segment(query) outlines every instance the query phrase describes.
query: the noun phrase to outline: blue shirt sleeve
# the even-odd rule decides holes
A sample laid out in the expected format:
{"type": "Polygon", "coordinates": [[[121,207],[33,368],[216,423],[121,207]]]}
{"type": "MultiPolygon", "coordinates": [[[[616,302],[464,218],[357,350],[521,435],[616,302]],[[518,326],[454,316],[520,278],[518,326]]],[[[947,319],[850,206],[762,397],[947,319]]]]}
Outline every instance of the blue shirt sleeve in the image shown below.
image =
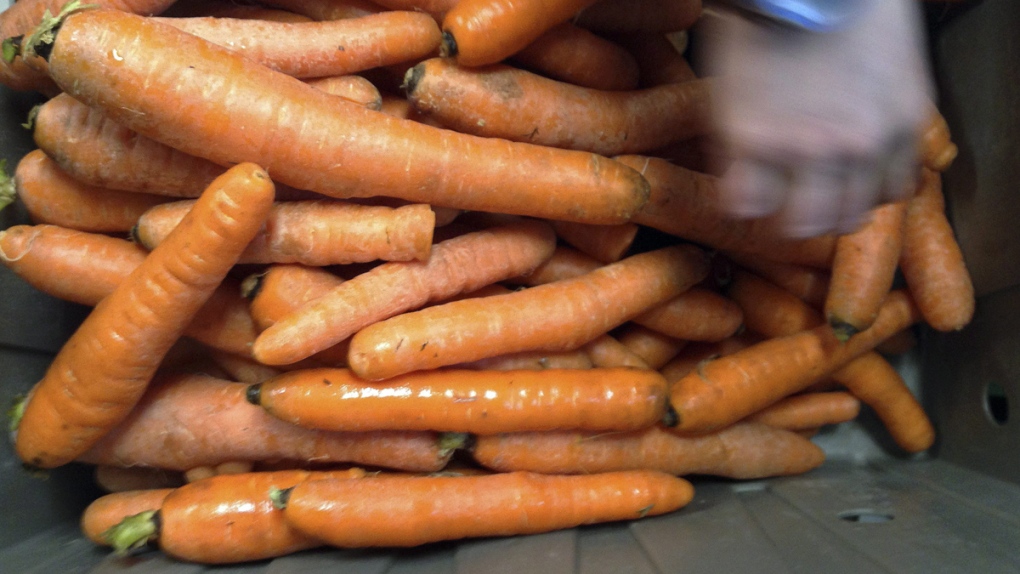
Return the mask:
{"type": "Polygon", "coordinates": [[[869,7],[873,0],[724,0],[722,4],[732,6],[760,17],[786,25],[815,32],[828,32],[840,29],[852,22],[856,16],[869,7]]]}

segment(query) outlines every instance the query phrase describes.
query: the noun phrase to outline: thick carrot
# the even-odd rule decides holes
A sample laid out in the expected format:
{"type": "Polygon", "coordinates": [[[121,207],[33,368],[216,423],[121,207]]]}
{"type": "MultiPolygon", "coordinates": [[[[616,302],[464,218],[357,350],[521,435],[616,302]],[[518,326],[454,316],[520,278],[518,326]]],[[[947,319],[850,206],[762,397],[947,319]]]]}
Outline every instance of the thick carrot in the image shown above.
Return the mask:
{"type": "Polygon", "coordinates": [[[926,323],[938,331],[953,331],[961,329],[969,323],[973,316],[975,305],[975,291],[963,255],[946,214],[939,173],[924,169],[918,191],[908,204],[903,249],[899,264],[908,288],[920,307],[926,323]]]}
{"type": "Polygon", "coordinates": [[[836,237],[831,234],[804,240],[786,240],[779,238],[766,219],[754,219],[736,220],[728,218],[718,211],[718,177],[686,169],[659,158],[634,155],[614,157],[618,161],[632,167],[644,175],[651,185],[651,195],[644,208],[632,217],[634,222],[718,249],[743,251],[765,256],[776,261],[802,264],[820,268],[830,268],[834,253],[836,237]]]}
{"type": "Polygon", "coordinates": [[[617,261],[625,256],[632,245],[639,230],[638,225],[631,223],[626,223],[609,226],[558,221],[553,223],[554,230],[560,239],[582,252],[604,263],[609,263],[617,261]]]}
{"type": "Polygon", "coordinates": [[[249,385],[220,380],[201,374],[168,374],[162,376],[127,420],[80,457],[81,461],[96,464],[138,465],[183,471],[202,466],[214,466],[224,462],[254,462],[287,459],[323,463],[340,462],[413,471],[432,472],[442,469],[452,453],[440,445],[440,435],[428,432],[392,431],[339,433],[305,429],[275,418],[247,402],[244,395],[249,385]]]}
{"type": "Polygon", "coordinates": [[[593,365],[600,368],[621,367],[626,367],[638,369],[648,369],[652,368],[643,359],[626,346],[609,334],[602,334],[580,348],[591,358],[593,365]]]}
{"type": "Polygon", "coordinates": [[[90,232],[128,232],[141,214],[154,206],[168,201],[167,197],[111,190],[83,183],[71,177],[41,150],[37,149],[28,153],[20,160],[14,173],[14,181],[16,193],[34,223],[56,225],[67,228],[90,232]]]}
{"type": "MultiPolygon", "coordinates": [[[[335,200],[276,202],[271,209],[265,225],[241,254],[238,263],[298,263],[315,266],[322,266],[383,260],[400,261],[427,260],[431,249],[436,217],[427,204],[411,204],[397,208],[361,205],[335,200]]],[[[133,235],[138,242],[151,250],[165,239],[195,203],[190,200],[182,200],[153,207],[138,219],[133,235]]]]}
{"type": "Polygon", "coordinates": [[[686,342],[663,334],[643,326],[635,324],[628,324],[623,327],[621,332],[617,334],[617,340],[644,361],[649,367],[657,370],[663,367],[682,350],[686,342]]]}
{"type": "Polygon", "coordinates": [[[530,0],[522,1],[492,0],[461,0],[444,15],[442,23],[443,39],[440,52],[442,56],[455,58],[458,63],[465,66],[479,66],[497,63],[525,48],[553,27],[569,20],[582,9],[597,0],[530,0]]]}
{"type": "Polygon", "coordinates": [[[175,18],[154,18],[159,21],[226,47],[279,72],[299,78],[314,78],[351,74],[372,68],[416,60],[436,53],[440,45],[441,33],[435,20],[426,14],[409,11],[386,11],[354,18],[296,23],[215,17],[175,18]]]}
{"type": "Polygon", "coordinates": [[[647,182],[635,171],[599,155],[471,136],[398,119],[350,103],[344,113],[337,113],[337,98],[170,26],[128,14],[106,10],[76,12],[63,21],[52,45],[47,45],[50,75],[63,89],[85,103],[102,108],[110,117],[143,135],[223,165],[249,160],[264,165],[273,178],[294,187],[340,197],[390,195],[413,201],[451,207],[608,224],[624,222],[647,200],[647,182]]]}
{"type": "Polygon", "coordinates": [[[822,308],[829,290],[830,272],[807,266],[773,261],[749,253],[735,252],[725,252],[726,258],[779,286],[815,308],[822,308]]]}
{"type": "Polygon", "coordinates": [[[579,13],[574,21],[579,26],[595,31],[606,33],[630,33],[634,32],[653,33],[666,33],[689,29],[699,18],[702,10],[702,0],[599,0],[579,13]]]}
{"type": "Polygon", "coordinates": [[[110,493],[161,488],[171,488],[183,484],[183,476],[179,472],[143,467],[125,467],[106,465],[100,465],[95,468],[93,475],[95,482],[99,487],[110,493]]]}
{"type": "Polygon", "coordinates": [[[945,171],[952,163],[958,155],[958,147],[953,143],[948,124],[932,101],[930,107],[929,120],[922,133],[920,143],[921,161],[925,168],[938,172],[945,171]]]}
{"type": "Polygon", "coordinates": [[[632,256],[578,277],[484,299],[456,301],[396,316],[366,327],[352,337],[348,363],[354,372],[366,379],[381,379],[416,370],[432,368],[508,353],[537,349],[562,350],[577,348],[654,306],[683,292],[705,277],[708,271],[708,259],[703,251],[691,245],[676,245],[632,256]]]}
{"type": "Polygon", "coordinates": [[[329,293],[269,327],[257,339],[253,350],[258,360],[268,364],[288,364],[330,347],[350,337],[363,327],[411,309],[416,309],[429,302],[447,299],[461,293],[471,292],[492,283],[528,272],[550,256],[555,245],[555,237],[549,226],[541,222],[524,221],[465,234],[436,244],[429,259],[423,262],[386,263],[344,282],[329,293]]]}
{"type": "MultiPolygon", "coordinates": [[[[77,231],[50,225],[25,226],[17,225],[0,232],[0,261],[32,286],[52,296],[84,305],[94,306],[109,295],[141,265],[147,254],[146,250],[129,241],[104,235],[77,231]]],[[[249,355],[257,333],[246,302],[241,296],[238,282],[228,277],[222,281],[185,329],[184,334],[216,349],[240,355],[249,355]]]]}
{"type": "Polygon", "coordinates": [[[687,291],[633,318],[633,322],[677,339],[692,341],[718,341],[734,335],[742,326],[743,314],[739,306],[726,297],[708,289],[700,287],[693,287],[687,291]]]}
{"type": "Polygon", "coordinates": [[[310,79],[306,81],[309,85],[328,93],[362,105],[369,109],[378,110],[382,109],[382,97],[375,85],[362,76],[350,74],[310,79]]]}
{"type": "Polygon", "coordinates": [[[142,512],[157,510],[166,498],[175,488],[156,488],[114,492],[100,497],[91,502],[85,509],[80,519],[80,528],[85,537],[97,545],[107,546],[111,543],[104,536],[106,532],[126,518],[142,512]]]}
{"type": "Polygon", "coordinates": [[[860,412],[861,401],[850,393],[835,391],[798,394],[782,400],[750,416],[746,420],[792,431],[813,429],[818,427],[846,422],[855,419],[860,412]]]}
{"type": "Polygon", "coordinates": [[[892,288],[902,251],[907,201],[884,204],[872,210],[868,221],[854,232],[842,235],[837,239],[829,286],[824,308],[826,319],[840,338],[846,338],[868,327],[874,319],[886,294],[892,288]]]}
{"type": "Polygon", "coordinates": [[[268,495],[274,489],[290,488],[305,481],[329,479],[341,481],[369,480],[361,468],[339,471],[319,471],[289,470],[215,476],[179,487],[167,495],[157,509],[135,515],[119,523],[105,534],[116,551],[123,552],[153,542],[166,554],[179,560],[210,564],[244,562],[285,555],[322,545],[316,537],[306,535],[290,526],[268,495]]]}
{"type": "Polygon", "coordinates": [[[528,471],[552,474],[581,474],[646,469],[677,475],[703,474],[738,479],[750,479],[802,473],[821,465],[826,457],[819,447],[792,432],[753,422],[740,422],[716,432],[694,436],[681,436],[660,426],[624,433],[599,433],[571,431],[516,433],[478,437],[471,450],[473,458],[485,467],[503,472],[528,471]]]}
{"type": "Polygon", "coordinates": [[[248,401],[261,406],[274,416],[303,427],[335,431],[425,430],[487,434],[525,430],[547,430],[571,428],[598,430],[629,430],[648,426],[660,420],[665,413],[666,381],[655,371],[621,367],[600,369],[567,369],[500,371],[445,369],[407,374],[376,383],[361,380],[347,369],[312,369],[292,371],[248,388],[248,401]]]}
{"type": "Polygon", "coordinates": [[[684,56],[664,34],[644,33],[633,33],[613,36],[615,40],[632,54],[639,67],[639,86],[646,88],[664,84],[690,81],[698,78],[696,74],[684,56]]]}
{"type": "Polygon", "coordinates": [[[529,473],[507,473],[472,476],[403,477],[354,481],[324,480],[306,481],[286,492],[284,518],[292,526],[331,545],[341,547],[392,546],[414,546],[430,542],[470,537],[530,534],[608,521],[629,520],[671,512],[689,503],[693,496],[693,486],[685,480],[662,473],[634,471],[583,476],[548,476],[529,473]]]}
{"type": "Polygon", "coordinates": [[[23,461],[47,469],[64,464],[86,451],[114,426],[125,419],[144,392],[160,361],[219,285],[266,218],[273,201],[273,185],[265,171],[253,164],[239,164],[214,181],[172,235],[146,258],[112,293],[100,301],[58,353],[41,381],[32,390],[17,432],[16,449],[23,461]]]}
{"type": "Polygon", "coordinates": [[[618,44],[568,22],[564,22],[550,29],[508,59],[515,65],[563,82],[588,88],[603,90],[630,90],[638,87],[639,69],[634,56],[618,44]]]}
{"type": "Polygon", "coordinates": [[[844,342],[838,342],[828,324],[787,336],[772,338],[726,356],[705,362],[696,370],[677,381],[672,388],[671,403],[679,418],[678,430],[692,433],[705,432],[724,427],[808,386],[839,369],[855,358],[869,351],[881,341],[921,319],[919,311],[910,296],[901,290],[889,293],[873,325],[844,342]]]}
{"type": "Polygon", "coordinates": [[[708,78],[638,90],[612,91],[587,88],[547,78],[525,70],[502,64],[473,68],[459,65],[447,58],[430,58],[413,66],[404,80],[407,96],[416,108],[436,118],[443,124],[465,133],[569,149],[588,151],[607,156],[645,152],[679,141],[707,133],[710,128],[709,108],[712,79],[708,78]]]}
{"type": "Polygon", "coordinates": [[[369,0],[269,0],[262,3],[297,13],[318,21],[323,21],[355,18],[370,15],[382,11],[382,6],[369,0]]]}

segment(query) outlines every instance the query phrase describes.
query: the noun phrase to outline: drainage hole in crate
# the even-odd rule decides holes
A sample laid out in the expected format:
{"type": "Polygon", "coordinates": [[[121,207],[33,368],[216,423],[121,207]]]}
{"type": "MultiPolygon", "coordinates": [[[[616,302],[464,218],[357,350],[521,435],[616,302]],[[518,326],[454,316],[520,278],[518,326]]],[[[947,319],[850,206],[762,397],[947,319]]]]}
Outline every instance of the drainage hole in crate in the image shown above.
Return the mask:
{"type": "Polygon", "coordinates": [[[998,425],[1003,425],[1007,423],[1009,418],[1009,403],[1008,398],[1002,385],[994,381],[990,381],[985,388],[984,401],[986,413],[992,421],[998,425]]]}
{"type": "Polygon", "coordinates": [[[855,509],[839,512],[838,517],[844,521],[858,523],[882,523],[891,521],[895,517],[890,513],[866,509],[855,509]]]}

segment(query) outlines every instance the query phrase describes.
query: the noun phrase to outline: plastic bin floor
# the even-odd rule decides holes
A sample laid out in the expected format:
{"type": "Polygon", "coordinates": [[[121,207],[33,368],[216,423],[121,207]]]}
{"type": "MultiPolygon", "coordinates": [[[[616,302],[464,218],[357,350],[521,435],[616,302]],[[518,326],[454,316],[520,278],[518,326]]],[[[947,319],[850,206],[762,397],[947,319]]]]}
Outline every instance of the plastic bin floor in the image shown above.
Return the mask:
{"type": "Polygon", "coordinates": [[[56,528],[0,552],[0,570],[13,573],[184,574],[203,572],[231,572],[261,574],[310,574],[340,572],[346,574],[520,574],[791,573],[982,573],[1020,573],[1020,487],[938,460],[917,461],[883,461],[862,466],[832,461],[807,475],[756,482],[698,481],[695,501],[677,513],[636,522],[593,526],[540,535],[436,544],[410,550],[314,550],[263,562],[217,567],[178,563],[155,551],[118,559],[82,538],[73,524],[56,528]]]}

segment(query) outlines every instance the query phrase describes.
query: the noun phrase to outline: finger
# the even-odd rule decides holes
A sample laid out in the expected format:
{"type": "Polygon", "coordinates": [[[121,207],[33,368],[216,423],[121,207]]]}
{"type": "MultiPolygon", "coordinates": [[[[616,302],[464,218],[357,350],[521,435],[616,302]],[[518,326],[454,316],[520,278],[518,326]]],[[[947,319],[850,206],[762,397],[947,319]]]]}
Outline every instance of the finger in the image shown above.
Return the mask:
{"type": "Polygon", "coordinates": [[[870,211],[880,202],[883,176],[880,170],[876,169],[874,163],[858,163],[851,168],[846,181],[846,186],[843,196],[840,217],[835,230],[840,234],[850,233],[856,230],[866,222],[870,211]]]}
{"type": "Polygon", "coordinates": [[[816,164],[801,168],[794,175],[787,201],[780,218],[784,232],[791,237],[803,238],[827,233],[835,229],[840,219],[840,212],[842,208],[842,197],[846,188],[846,171],[830,164],[816,164]]]}
{"type": "Polygon", "coordinates": [[[778,211],[782,205],[788,180],[782,170],[770,164],[748,158],[736,159],[723,176],[721,182],[721,200],[724,210],[733,217],[752,218],[764,216],[778,211]]]}
{"type": "Polygon", "coordinates": [[[897,201],[908,198],[913,195],[919,175],[919,158],[915,142],[911,141],[897,143],[889,153],[881,189],[883,199],[889,201],[897,201]]]}

